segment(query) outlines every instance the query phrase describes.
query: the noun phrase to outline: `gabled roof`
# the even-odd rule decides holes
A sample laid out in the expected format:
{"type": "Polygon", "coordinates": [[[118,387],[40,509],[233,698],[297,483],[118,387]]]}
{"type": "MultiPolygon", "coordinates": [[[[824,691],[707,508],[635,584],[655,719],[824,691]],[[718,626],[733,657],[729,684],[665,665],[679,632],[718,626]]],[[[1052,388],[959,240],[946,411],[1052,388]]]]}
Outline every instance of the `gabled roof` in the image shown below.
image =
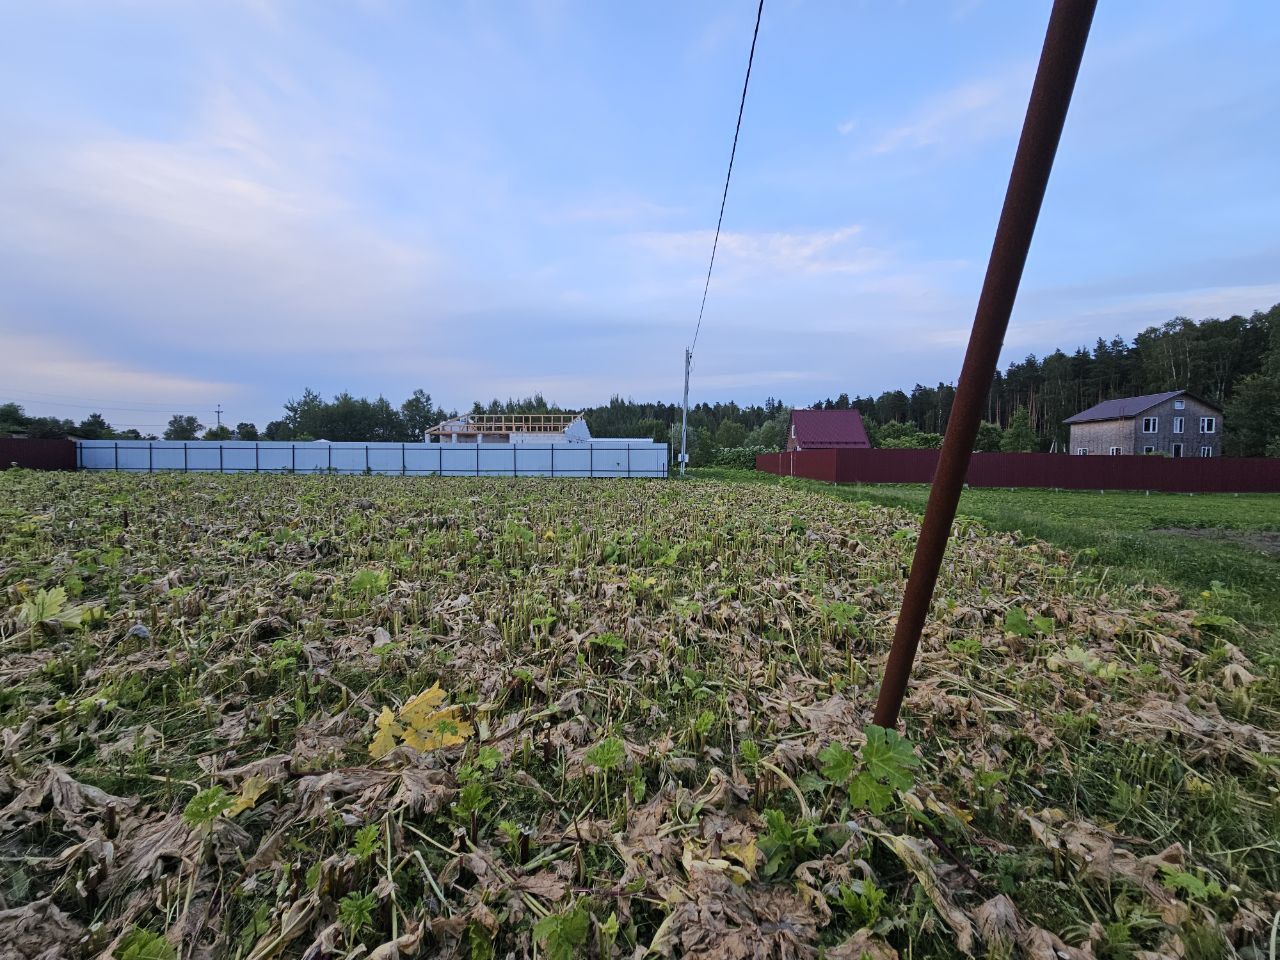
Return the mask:
{"type": "Polygon", "coordinates": [[[859,412],[854,409],[842,410],[792,410],[791,424],[795,432],[795,438],[799,446],[804,449],[839,448],[870,448],[870,443],[859,412]]]}
{"type": "MultiPolygon", "coordinates": [[[[1095,405],[1065,420],[1069,424],[1131,418],[1155,406],[1173,398],[1190,394],[1185,390],[1177,390],[1167,392],[1105,401],[1095,405]]],[[[1217,410],[1217,405],[1205,401],[1199,401],[1217,410]]]]}

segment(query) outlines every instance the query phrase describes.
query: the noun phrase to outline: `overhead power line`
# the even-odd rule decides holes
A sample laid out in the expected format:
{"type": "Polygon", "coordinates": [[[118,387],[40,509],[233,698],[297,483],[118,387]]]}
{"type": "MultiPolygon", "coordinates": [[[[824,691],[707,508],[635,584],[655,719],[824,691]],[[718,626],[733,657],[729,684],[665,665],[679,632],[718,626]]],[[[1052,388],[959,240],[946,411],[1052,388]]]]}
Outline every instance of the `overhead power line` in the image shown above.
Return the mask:
{"type": "Polygon", "coordinates": [[[684,385],[680,445],[680,475],[684,475],[688,459],[687,448],[687,431],[689,382],[693,356],[705,311],[711,277],[723,222],[729,187],[745,108],[745,104],[762,16],[764,0],[759,0],[751,44],[730,155],[705,283],[694,334],[689,346],[684,352],[684,385]]]}
{"type": "Polygon", "coordinates": [[[0,397],[0,402],[12,401],[35,406],[50,406],[77,409],[86,409],[93,413],[107,411],[140,413],[153,415],[162,413],[185,412],[196,410],[207,412],[202,405],[198,406],[184,405],[146,407],[116,406],[85,402],[57,401],[28,396],[24,394],[16,395],[6,394],[0,397]]]}
{"type": "MultiPolygon", "coordinates": [[[[203,402],[194,404],[189,402],[174,403],[162,401],[139,401],[117,398],[106,398],[88,397],[53,393],[23,388],[14,399],[26,402],[39,403],[60,406],[99,406],[103,409],[134,411],[171,411],[175,409],[194,408],[204,408],[203,402]]],[[[0,395],[0,403],[10,398],[10,394],[0,395]]]]}
{"type": "Polygon", "coordinates": [[[727,198],[745,106],[745,102],[750,79],[763,8],[764,0],[759,0],[757,14],[735,129],[717,224],[700,308],[694,336],[690,346],[690,353],[696,345],[706,304],[710,281],[725,211],[727,198]]]}

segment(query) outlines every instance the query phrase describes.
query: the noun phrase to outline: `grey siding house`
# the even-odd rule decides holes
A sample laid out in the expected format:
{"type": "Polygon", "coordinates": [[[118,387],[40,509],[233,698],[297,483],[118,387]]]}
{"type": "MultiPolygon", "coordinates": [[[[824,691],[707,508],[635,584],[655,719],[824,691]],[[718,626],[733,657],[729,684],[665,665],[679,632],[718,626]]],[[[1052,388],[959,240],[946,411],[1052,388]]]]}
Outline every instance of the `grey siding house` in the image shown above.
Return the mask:
{"type": "Polygon", "coordinates": [[[1221,457],[1223,423],[1221,409],[1188,393],[1184,390],[1105,401],[1064,420],[1070,427],[1069,453],[1080,455],[1132,455],[1155,454],[1173,457],[1221,457]]]}

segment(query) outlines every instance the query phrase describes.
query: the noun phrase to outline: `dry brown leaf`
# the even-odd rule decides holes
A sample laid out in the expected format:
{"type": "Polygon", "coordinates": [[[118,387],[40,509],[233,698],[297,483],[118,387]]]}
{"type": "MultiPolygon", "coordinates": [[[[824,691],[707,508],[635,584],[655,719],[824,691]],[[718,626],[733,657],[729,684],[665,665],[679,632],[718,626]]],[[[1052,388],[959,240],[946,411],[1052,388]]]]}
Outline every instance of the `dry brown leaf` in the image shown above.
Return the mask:
{"type": "Polygon", "coordinates": [[[551,902],[557,902],[564,898],[568,889],[566,882],[549,870],[544,870],[534,875],[516,877],[514,884],[515,888],[551,902]]]}
{"type": "Polygon", "coordinates": [[[38,779],[28,784],[0,813],[0,833],[21,830],[48,817],[82,836],[86,836],[91,824],[108,815],[108,810],[115,811],[112,815],[125,813],[136,804],[135,800],[114,796],[96,787],[78,782],[62,766],[52,765],[46,768],[38,779]]]}
{"type": "Polygon", "coordinates": [[[54,960],[74,953],[74,946],[87,934],[84,926],[58,908],[49,897],[17,907],[0,911],[0,957],[4,960],[54,960]]]}
{"type": "Polygon", "coordinates": [[[161,876],[196,861],[202,841],[177,813],[143,823],[128,823],[116,841],[116,865],[109,873],[101,888],[102,893],[108,897],[119,895],[135,884],[155,882],[161,876]]]}
{"type": "Polygon", "coordinates": [[[825,954],[826,960],[900,960],[896,950],[866,929],[862,928],[849,938],[838,945],[827,950],[825,954]]]}
{"type": "Polygon", "coordinates": [[[998,895],[980,905],[973,913],[979,933],[987,948],[988,955],[1008,957],[1016,946],[1027,960],[1092,960],[1092,952],[1088,945],[1081,948],[1070,947],[1050,932],[1026,922],[1011,900],[1006,895],[998,895]]]}
{"type": "Polygon", "coordinates": [[[955,934],[957,948],[967,956],[972,956],[974,943],[973,927],[966,913],[957,906],[943,889],[938,879],[933,862],[920,841],[911,837],[888,833],[876,834],[916,877],[939,914],[955,934]]]}

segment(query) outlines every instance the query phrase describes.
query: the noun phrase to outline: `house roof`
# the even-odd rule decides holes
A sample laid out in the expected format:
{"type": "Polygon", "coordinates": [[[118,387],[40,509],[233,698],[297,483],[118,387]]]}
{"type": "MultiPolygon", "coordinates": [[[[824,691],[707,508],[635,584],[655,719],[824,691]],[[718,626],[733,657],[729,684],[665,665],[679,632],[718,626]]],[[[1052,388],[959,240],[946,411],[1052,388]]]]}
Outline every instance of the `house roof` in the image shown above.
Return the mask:
{"type": "MultiPolygon", "coordinates": [[[[1069,424],[1131,418],[1161,403],[1179,396],[1188,395],[1187,390],[1176,390],[1161,393],[1109,400],[1095,405],[1068,418],[1064,422],[1069,424]]],[[[1201,401],[1216,409],[1216,405],[1201,401]]]]}
{"type": "Polygon", "coordinates": [[[806,449],[823,448],[869,448],[870,443],[859,412],[854,409],[842,410],[792,410],[791,424],[795,432],[795,438],[799,446],[806,449]]]}

